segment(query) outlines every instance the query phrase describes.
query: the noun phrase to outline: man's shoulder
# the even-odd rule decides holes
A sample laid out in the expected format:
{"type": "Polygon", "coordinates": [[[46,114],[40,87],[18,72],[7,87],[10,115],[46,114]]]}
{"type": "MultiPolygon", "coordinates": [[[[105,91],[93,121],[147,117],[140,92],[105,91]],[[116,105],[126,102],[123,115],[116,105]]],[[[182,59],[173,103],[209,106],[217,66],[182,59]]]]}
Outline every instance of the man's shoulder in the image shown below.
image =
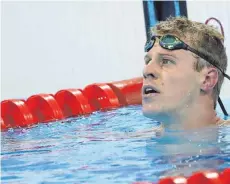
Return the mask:
{"type": "Polygon", "coordinates": [[[219,123],[218,124],[219,126],[230,125],[230,119],[226,120],[223,120],[219,123]]]}
{"type": "Polygon", "coordinates": [[[226,121],[225,119],[224,124],[229,125],[230,125],[230,119],[227,120],[226,121]]]}

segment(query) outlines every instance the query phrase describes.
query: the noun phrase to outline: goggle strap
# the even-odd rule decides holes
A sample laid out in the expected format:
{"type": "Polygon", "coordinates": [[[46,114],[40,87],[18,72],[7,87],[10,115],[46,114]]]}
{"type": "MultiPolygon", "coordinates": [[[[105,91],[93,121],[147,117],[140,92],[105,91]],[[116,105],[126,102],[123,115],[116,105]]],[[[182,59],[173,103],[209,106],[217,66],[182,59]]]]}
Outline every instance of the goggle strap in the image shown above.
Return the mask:
{"type": "Polygon", "coordinates": [[[223,104],[221,99],[220,98],[219,96],[218,98],[218,102],[225,116],[228,116],[228,114],[223,104]]]}
{"type": "Polygon", "coordinates": [[[224,77],[225,77],[230,80],[230,76],[225,73],[223,73],[224,77]]]}

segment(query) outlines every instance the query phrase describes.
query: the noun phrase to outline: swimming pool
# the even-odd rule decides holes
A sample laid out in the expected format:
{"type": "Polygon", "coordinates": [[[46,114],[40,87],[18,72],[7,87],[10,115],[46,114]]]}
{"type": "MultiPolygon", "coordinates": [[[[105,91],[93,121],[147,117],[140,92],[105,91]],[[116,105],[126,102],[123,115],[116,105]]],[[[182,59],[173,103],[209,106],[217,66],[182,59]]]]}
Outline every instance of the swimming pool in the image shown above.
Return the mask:
{"type": "MultiPolygon", "coordinates": [[[[56,122],[36,124],[30,128],[17,128],[2,132],[2,150],[1,154],[2,166],[2,174],[1,179],[3,183],[86,183],[90,184],[96,183],[125,184],[137,181],[150,181],[155,182],[164,176],[171,176],[183,173],[184,175],[189,176],[195,171],[210,169],[221,171],[225,168],[230,167],[230,126],[215,128],[206,128],[195,131],[186,132],[165,130],[164,135],[153,133],[147,136],[134,136],[134,132],[149,129],[159,124],[145,117],[142,114],[140,105],[119,108],[104,112],[95,112],[91,115],[71,118],[56,122]]],[[[224,100],[227,110],[230,111],[230,100],[224,100]]],[[[221,112],[218,106],[217,112],[221,112]]]]}

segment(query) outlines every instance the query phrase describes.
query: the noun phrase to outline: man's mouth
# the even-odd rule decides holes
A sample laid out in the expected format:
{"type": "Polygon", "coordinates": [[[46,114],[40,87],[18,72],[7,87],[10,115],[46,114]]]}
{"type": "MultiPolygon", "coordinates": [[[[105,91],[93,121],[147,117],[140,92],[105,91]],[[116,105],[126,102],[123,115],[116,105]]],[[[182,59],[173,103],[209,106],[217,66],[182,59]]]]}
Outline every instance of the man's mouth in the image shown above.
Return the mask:
{"type": "Polygon", "coordinates": [[[143,93],[144,95],[151,94],[159,94],[160,93],[155,87],[148,85],[144,86],[143,87],[143,93]]]}

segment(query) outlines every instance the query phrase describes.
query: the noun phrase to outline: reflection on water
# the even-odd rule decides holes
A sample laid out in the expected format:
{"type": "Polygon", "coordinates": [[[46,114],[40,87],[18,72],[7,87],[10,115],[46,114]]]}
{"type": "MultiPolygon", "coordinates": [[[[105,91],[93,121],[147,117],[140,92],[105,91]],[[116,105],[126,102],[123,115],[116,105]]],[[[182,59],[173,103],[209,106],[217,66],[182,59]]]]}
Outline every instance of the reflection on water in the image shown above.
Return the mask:
{"type": "Polygon", "coordinates": [[[72,118],[65,121],[45,124],[40,124],[28,129],[17,129],[2,133],[2,151],[1,155],[2,163],[2,181],[5,183],[40,183],[44,182],[63,183],[98,183],[130,183],[134,181],[155,181],[164,176],[179,175],[189,176],[193,171],[208,169],[222,170],[227,167],[230,167],[230,127],[212,127],[189,131],[172,131],[166,130],[160,133],[153,132],[152,129],[159,124],[142,116],[141,108],[137,106],[132,107],[123,108],[107,112],[95,113],[88,117],[72,118]]]}

